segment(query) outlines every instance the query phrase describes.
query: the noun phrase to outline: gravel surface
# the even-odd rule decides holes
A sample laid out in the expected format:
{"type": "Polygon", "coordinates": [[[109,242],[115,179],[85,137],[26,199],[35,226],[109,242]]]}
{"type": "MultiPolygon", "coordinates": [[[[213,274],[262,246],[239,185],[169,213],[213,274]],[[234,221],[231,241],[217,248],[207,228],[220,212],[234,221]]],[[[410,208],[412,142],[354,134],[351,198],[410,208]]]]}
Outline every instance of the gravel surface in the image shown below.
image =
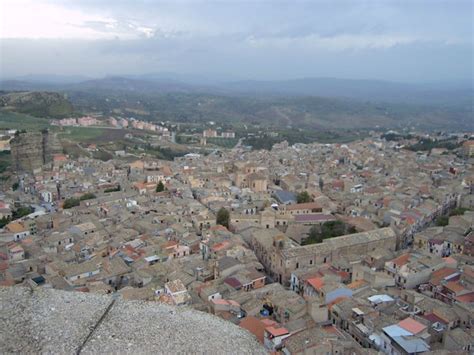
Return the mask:
{"type": "Polygon", "coordinates": [[[25,287],[0,288],[0,348],[2,353],[10,353],[14,352],[27,353],[49,352],[60,353],[74,353],[86,338],[111,301],[112,299],[79,292],[68,292],[39,288],[34,291],[25,287]]]}
{"type": "Polygon", "coordinates": [[[209,314],[193,310],[189,308],[179,308],[161,304],[118,300],[85,347],[83,353],[112,352],[146,352],[153,351],[170,354],[177,353],[200,353],[215,354],[238,353],[265,353],[262,347],[251,334],[231,323],[209,314]]]}
{"type": "Polygon", "coordinates": [[[242,353],[266,353],[258,341],[248,332],[232,324],[212,315],[187,308],[178,308],[152,302],[127,301],[117,300],[99,324],[99,321],[112,302],[112,297],[76,292],[69,292],[38,288],[33,291],[23,287],[0,288],[0,353],[75,353],[81,348],[83,353],[194,353],[219,354],[242,353]]]}

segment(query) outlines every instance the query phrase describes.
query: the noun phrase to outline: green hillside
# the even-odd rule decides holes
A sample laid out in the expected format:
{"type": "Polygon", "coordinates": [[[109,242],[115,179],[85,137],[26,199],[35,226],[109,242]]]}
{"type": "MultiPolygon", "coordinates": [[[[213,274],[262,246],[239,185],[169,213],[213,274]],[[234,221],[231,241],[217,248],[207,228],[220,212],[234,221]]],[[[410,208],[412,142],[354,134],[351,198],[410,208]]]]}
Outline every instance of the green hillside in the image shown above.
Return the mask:
{"type": "Polygon", "coordinates": [[[65,95],[54,92],[40,92],[17,92],[3,93],[0,97],[0,106],[5,110],[27,114],[38,117],[57,118],[62,118],[67,117],[73,114],[73,105],[66,99],[65,95]]]}

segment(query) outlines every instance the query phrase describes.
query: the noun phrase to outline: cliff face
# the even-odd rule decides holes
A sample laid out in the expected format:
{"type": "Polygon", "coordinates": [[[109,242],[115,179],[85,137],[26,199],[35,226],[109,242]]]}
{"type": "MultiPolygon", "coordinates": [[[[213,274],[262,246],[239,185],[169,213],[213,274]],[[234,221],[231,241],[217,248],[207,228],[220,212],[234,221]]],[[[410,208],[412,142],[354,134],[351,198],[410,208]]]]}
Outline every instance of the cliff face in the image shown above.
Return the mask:
{"type": "Polygon", "coordinates": [[[10,142],[11,146],[12,167],[17,172],[31,172],[42,167],[45,164],[52,163],[54,153],[55,154],[61,153],[61,147],[56,135],[47,131],[45,132],[35,132],[23,133],[17,136],[10,142]]]}
{"type": "Polygon", "coordinates": [[[58,138],[56,134],[49,132],[42,133],[42,137],[43,149],[42,154],[43,164],[47,164],[52,162],[55,154],[62,154],[62,147],[58,138]]]}

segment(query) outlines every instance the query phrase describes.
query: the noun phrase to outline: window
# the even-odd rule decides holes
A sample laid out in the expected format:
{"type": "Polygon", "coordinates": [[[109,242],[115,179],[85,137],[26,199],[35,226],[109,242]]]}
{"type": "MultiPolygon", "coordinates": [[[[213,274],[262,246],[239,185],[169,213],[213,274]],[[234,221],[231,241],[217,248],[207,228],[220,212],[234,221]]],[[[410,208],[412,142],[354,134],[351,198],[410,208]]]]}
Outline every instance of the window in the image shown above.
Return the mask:
{"type": "Polygon", "coordinates": [[[296,269],[300,268],[299,267],[299,263],[297,261],[296,265],[296,269]]]}
{"type": "Polygon", "coordinates": [[[310,260],[310,263],[308,264],[312,265],[313,264],[313,260],[310,260]]]}

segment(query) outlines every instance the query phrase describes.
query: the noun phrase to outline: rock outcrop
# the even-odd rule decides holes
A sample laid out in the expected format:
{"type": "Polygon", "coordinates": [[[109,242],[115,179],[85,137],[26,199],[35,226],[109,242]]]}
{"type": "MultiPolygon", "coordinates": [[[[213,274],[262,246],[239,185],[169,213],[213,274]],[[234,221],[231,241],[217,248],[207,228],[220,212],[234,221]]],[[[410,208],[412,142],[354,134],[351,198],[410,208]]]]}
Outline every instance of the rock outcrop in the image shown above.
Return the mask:
{"type": "Polygon", "coordinates": [[[62,151],[60,143],[55,134],[48,131],[41,132],[35,132],[21,133],[12,139],[10,143],[11,147],[12,167],[15,171],[20,173],[25,172],[31,172],[44,166],[44,165],[52,162],[54,154],[58,154],[62,151]]]}

